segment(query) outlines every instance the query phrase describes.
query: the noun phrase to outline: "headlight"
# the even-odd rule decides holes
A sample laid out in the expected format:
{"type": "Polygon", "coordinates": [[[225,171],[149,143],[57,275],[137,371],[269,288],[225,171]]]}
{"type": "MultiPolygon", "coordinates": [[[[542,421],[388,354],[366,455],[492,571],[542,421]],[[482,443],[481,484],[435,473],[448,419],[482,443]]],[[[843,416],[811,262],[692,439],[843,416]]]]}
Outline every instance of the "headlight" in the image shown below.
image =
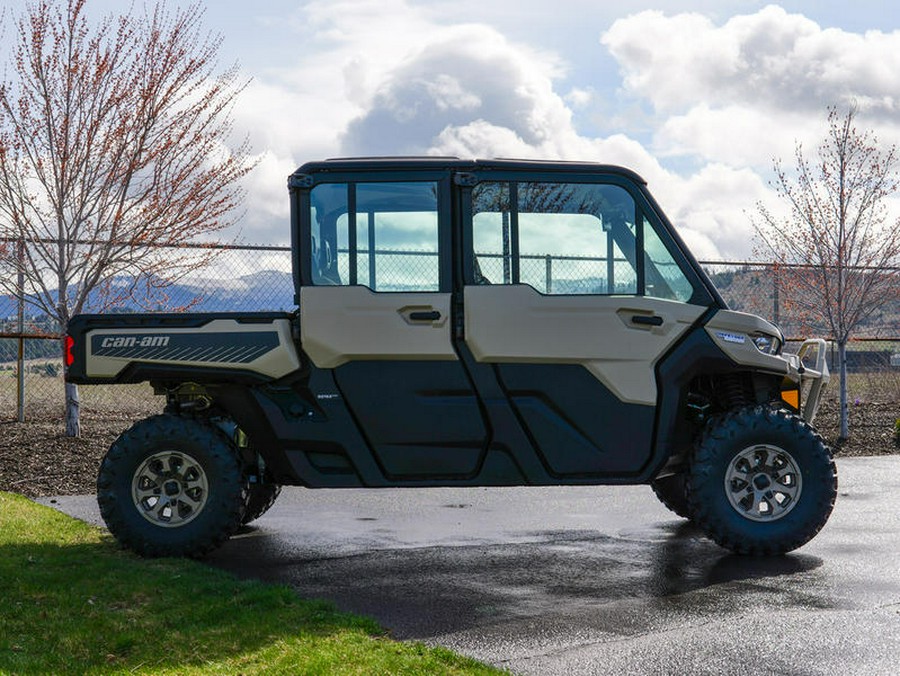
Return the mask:
{"type": "Polygon", "coordinates": [[[759,351],[765,354],[774,355],[779,354],[781,346],[781,341],[778,337],[763,333],[757,333],[750,336],[753,342],[759,351]]]}

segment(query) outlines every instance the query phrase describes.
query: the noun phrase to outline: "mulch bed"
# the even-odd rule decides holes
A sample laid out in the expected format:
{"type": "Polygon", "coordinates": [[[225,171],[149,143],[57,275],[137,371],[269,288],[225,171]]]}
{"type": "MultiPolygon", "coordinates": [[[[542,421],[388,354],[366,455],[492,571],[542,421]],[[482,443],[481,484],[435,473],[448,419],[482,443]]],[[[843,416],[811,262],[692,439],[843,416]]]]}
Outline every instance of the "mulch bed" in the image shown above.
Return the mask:
{"type": "MultiPolygon", "coordinates": [[[[0,420],[0,490],[19,493],[29,497],[95,493],[96,474],[103,455],[118,435],[138,419],[147,415],[149,411],[116,412],[82,411],[82,438],[68,438],[63,435],[64,427],[60,411],[50,409],[30,412],[30,421],[23,424],[0,420]]],[[[900,452],[893,436],[895,422],[900,416],[900,402],[850,404],[850,439],[836,444],[838,430],[838,406],[831,398],[822,403],[815,425],[833,448],[837,457],[896,454],[900,452]]]]}
{"type": "Polygon", "coordinates": [[[29,497],[57,495],[91,494],[96,492],[96,475],[102,458],[113,441],[141,415],[134,418],[121,414],[81,413],[82,436],[78,439],[64,436],[64,423],[61,415],[32,415],[26,423],[0,421],[0,490],[19,493],[29,497]]]}

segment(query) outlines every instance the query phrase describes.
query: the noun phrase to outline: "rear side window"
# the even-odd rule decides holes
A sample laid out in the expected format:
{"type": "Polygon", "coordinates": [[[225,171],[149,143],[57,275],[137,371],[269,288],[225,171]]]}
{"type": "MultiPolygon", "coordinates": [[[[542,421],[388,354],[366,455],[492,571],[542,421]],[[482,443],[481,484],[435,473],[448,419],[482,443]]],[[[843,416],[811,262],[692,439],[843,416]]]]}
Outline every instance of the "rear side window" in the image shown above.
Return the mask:
{"type": "Polygon", "coordinates": [[[438,185],[434,182],[363,182],[351,183],[319,184],[311,190],[311,240],[309,244],[313,285],[364,285],[375,291],[438,291],[440,283],[438,248],[438,185]]]}

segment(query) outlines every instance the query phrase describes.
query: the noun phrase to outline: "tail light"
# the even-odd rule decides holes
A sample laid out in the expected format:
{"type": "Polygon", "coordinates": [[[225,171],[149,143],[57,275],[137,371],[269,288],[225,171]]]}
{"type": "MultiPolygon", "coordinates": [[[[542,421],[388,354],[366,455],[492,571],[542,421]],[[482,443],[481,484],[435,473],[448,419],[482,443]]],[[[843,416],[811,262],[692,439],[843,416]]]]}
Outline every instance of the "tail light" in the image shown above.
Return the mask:
{"type": "Polygon", "coordinates": [[[74,345],[74,340],[71,336],[67,335],[65,338],[65,360],[66,366],[71,366],[74,360],[72,349],[74,345]]]}

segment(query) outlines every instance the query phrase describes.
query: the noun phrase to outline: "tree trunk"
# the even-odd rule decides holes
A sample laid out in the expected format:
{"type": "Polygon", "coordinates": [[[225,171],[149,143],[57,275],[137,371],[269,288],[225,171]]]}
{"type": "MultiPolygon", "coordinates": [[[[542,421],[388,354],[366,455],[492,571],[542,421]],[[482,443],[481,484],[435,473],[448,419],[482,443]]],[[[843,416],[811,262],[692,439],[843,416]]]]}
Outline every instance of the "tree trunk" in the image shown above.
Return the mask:
{"type": "Polygon", "coordinates": [[[846,353],[846,341],[838,341],[839,374],[840,406],[840,430],[839,439],[846,440],[849,436],[849,416],[847,392],[847,376],[846,353]]]}
{"type": "Polygon", "coordinates": [[[67,437],[81,437],[80,422],[80,405],[78,388],[77,384],[65,382],[66,409],[66,429],[65,433],[67,437]]]}
{"type": "MultiPolygon", "coordinates": [[[[65,382],[65,435],[68,437],[81,437],[80,422],[80,405],[79,394],[77,385],[73,383],[65,382]]],[[[68,372],[68,365],[66,359],[66,338],[64,334],[62,341],[62,353],[63,373],[65,378],[68,372]]]]}

